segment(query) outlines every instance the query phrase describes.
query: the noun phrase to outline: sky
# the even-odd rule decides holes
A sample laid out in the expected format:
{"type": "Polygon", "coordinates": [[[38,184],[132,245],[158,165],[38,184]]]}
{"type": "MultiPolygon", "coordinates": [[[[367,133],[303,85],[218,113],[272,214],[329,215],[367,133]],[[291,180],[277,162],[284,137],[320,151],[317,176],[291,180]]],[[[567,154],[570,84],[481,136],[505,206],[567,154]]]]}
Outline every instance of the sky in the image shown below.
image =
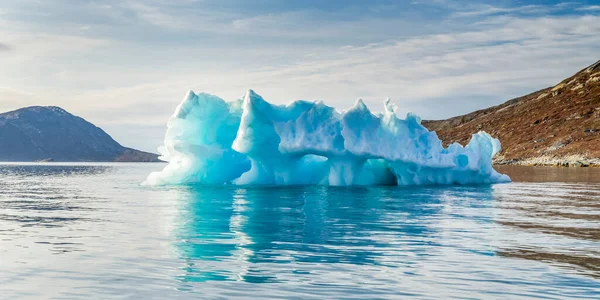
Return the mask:
{"type": "Polygon", "coordinates": [[[426,119],[442,119],[484,108],[553,85],[600,59],[600,1],[467,1],[425,0],[402,1],[380,0],[283,1],[276,0],[0,0],[0,112],[32,105],[50,105],[59,106],[101,127],[123,145],[153,152],[162,144],[167,120],[189,89],[215,94],[226,100],[237,100],[250,88],[272,103],[285,104],[295,100],[320,100],[341,110],[349,107],[360,97],[372,111],[382,111],[382,100],[389,97],[399,108],[400,116],[410,111],[426,119]]]}

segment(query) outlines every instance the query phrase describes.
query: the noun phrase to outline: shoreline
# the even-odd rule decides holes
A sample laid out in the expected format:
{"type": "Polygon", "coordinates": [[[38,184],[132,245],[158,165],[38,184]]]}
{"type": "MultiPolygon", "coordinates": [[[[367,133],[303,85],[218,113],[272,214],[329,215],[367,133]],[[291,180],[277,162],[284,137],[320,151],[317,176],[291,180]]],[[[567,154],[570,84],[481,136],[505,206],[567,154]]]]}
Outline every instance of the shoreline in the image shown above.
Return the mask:
{"type": "Polygon", "coordinates": [[[600,158],[589,158],[582,155],[570,155],[572,156],[558,157],[552,157],[544,156],[531,158],[515,159],[505,159],[501,157],[493,159],[492,165],[508,165],[531,166],[563,167],[600,167],[600,158]]]}

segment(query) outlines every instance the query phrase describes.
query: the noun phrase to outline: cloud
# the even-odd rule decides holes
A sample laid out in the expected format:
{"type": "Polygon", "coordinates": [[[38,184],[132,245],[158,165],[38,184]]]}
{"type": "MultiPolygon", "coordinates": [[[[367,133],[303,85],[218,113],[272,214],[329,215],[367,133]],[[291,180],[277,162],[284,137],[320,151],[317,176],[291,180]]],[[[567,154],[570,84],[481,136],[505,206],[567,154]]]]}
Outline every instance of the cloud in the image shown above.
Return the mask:
{"type": "Polygon", "coordinates": [[[136,116],[133,122],[141,122],[144,117],[155,120],[165,119],[188,88],[199,88],[230,100],[236,99],[248,88],[253,88],[271,102],[284,103],[297,99],[323,99],[341,109],[347,108],[356,98],[361,97],[378,108],[381,100],[391,96],[407,110],[421,109],[418,113],[428,118],[437,118],[465,112],[469,109],[456,106],[442,110],[431,109],[423,110],[420,104],[432,99],[483,98],[474,105],[482,108],[524,93],[550,85],[590,63],[600,43],[596,38],[600,31],[600,16],[509,19],[504,25],[455,33],[427,35],[359,46],[349,45],[310,55],[294,54],[280,64],[249,68],[242,66],[229,70],[194,70],[194,67],[181,69],[181,74],[174,73],[164,77],[169,79],[126,87],[80,93],[76,98],[89,100],[88,109],[95,111],[103,110],[124,111],[136,116]],[[580,55],[572,55],[574,49],[578,49],[580,55]],[[156,108],[152,114],[148,108],[156,108]],[[124,103],[118,99],[128,99],[124,103]],[[136,106],[144,109],[136,111],[136,106]]]}
{"type": "Polygon", "coordinates": [[[12,47],[7,44],[3,43],[0,43],[0,51],[7,51],[12,50],[12,47]]]}
{"type": "Polygon", "coordinates": [[[511,7],[505,8],[501,7],[497,7],[489,5],[480,5],[476,9],[464,11],[459,11],[452,14],[453,17],[478,17],[492,15],[511,13],[531,14],[535,13],[546,12],[551,8],[547,6],[537,5],[529,5],[517,7],[511,7]]]}
{"type": "MultiPolygon", "coordinates": [[[[561,61],[580,60],[570,54],[573,48],[587,49],[586,54],[591,54],[594,47],[600,46],[600,42],[596,38],[600,31],[600,17],[556,18],[513,19],[504,26],[458,33],[430,35],[361,47],[346,46],[328,56],[312,60],[306,60],[287,67],[279,68],[272,74],[277,78],[291,78],[298,82],[306,82],[312,78],[317,82],[334,81],[341,77],[347,80],[356,79],[355,81],[378,86],[385,82],[396,85],[406,82],[423,80],[430,81],[437,77],[445,79],[458,89],[464,88],[460,75],[470,79],[475,83],[494,83],[495,79],[503,82],[502,78],[478,76],[478,72],[486,72],[498,74],[502,71],[506,71],[506,76],[521,80],[519,71],[528,69],[541,74],[557,60],[561,61]],[[383,81],[377,74],[387,74],[383,81]],[[543,64],[545,60],[553,63],[543,64]]],[[[438,88],[407,87],[408,91],[419,90],[412,97],[424,98],[451,93],[449,89],[440,89],[438,81],[438,88]]],[[[475,86],[463,90],[467,92],[479,88],[475,86]]]]}
{"type": "Polygon", "coordinates": [[[173,15],[168,13],[168,10],[163,8],[164,7],[150,5],[137,2],[125,2],[125,7],[132,9],[136,13],[138,17],[144,21],[156,26],[169,29],[189,29],[193,28],[193,23],[187,22],[183,16],[179,17],[173,15]]]}
{"type": "Polygon", "coordinates": [[[591,6],[586,6],[578,8],[577,9],[577,10],[584,11],[600,11],[600,5],[589,5],[591,6]]]}
{"type": "Polygon", "coordinates": [[[576,2],[561,2],[553,5],[544,5],[534,4],[518,6],[512,6],[502,7],[486,4],[475,4],[467,5],[463,8],[458,8],[451,15],[452,18],[480,18],[492,16],[511,15],[527,16],[528,15],[549,15],[555,13],[569,13],[574,8],[577,10],[593,10],[594,8],[599,6],[577,7],[579,4],[576,2]]]}

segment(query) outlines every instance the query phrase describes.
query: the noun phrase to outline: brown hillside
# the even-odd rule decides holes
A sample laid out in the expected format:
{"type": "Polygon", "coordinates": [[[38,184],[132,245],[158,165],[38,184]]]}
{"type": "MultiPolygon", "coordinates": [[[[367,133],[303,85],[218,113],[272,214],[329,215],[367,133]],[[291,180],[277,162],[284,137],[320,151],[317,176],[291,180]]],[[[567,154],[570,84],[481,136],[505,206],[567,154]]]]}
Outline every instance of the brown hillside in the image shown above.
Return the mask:
{"type": "Polygon", "coordinates": [[[600,60],[589,67],[564,80],[557,85],[508,101],[503,104],[445,120],[427,121],[422,122],[428,129],[436,131],[439,137],[447,144],[452,142],[467,143],[473,133],[483,130],[500,140],[503,150],[498,157],[503,162],[515,162],[542,158],[562,159],[575,155],[593,159],[600,159],[600,60]]]}

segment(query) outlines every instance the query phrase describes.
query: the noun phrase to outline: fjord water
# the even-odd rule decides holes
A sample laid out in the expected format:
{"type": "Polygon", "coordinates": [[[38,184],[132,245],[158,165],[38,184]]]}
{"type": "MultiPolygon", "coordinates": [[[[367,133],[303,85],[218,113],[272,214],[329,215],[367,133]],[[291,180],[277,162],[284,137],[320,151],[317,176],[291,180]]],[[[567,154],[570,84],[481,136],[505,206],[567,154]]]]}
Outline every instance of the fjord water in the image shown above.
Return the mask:
{"type": "Polygon", "coordinates": [[[487,299],[544,298],[551,299],[582,298],[597,299],[600,291],[600,169],[504,167],[498,171],[510,174],[514,183],[476,186],[380,187],[261,187],[211,186],[146,187],[140,185],[149,172],[161,169],[162,164],[0,164],[0,299],[25,298],[141,298],[164,299],[187,298],[215,299],[242,298],[340,298],[349,299],[404,298],[435,299],[444,298],[487,299]]]}

